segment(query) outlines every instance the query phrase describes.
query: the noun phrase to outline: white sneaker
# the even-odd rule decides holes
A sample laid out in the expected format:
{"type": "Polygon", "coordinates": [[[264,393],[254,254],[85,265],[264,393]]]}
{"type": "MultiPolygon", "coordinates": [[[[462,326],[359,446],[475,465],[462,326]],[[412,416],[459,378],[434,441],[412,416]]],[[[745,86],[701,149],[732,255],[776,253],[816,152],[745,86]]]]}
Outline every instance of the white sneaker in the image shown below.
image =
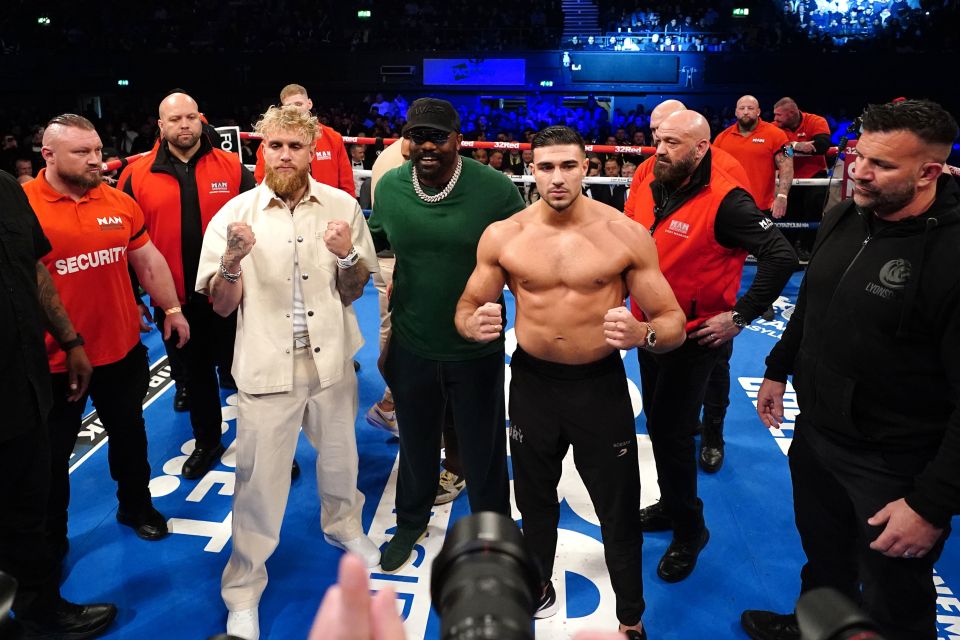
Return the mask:
{"type": "Polygon", "coordinates": [[[366,421],[371,425],[379,429],[386,431],[395,437],[399,437],[399,431],[397,423],[395,411],[385,411],[379,407],[379,403],[374,403],[366,413],[366,421]]]}
{"type": "Polygon", "coordinates": [[[227,618],[226,631],[228,635],[234,636],[248,640],[259,640],[260,633],[259,629],[258,608],[236,611],[230,611],[227,618]]]}
{"type": "Polygon", "coordinates": [[[457,498],[465,487],[465,477],[456,475],[448,470],[443,470],[440,475],[437,492],[434,503],[434,505],[442,505],[450,502],[457,498]]]}
{"type": "Polygon", "coordinates": [[[324,534],[324,539],[330,544],[345,551],[350,552],[360,557],[365,563],[368,568],[379,566],[381,553],[379,548],[365,535],[346,541],[341,541],[324,534]]]}

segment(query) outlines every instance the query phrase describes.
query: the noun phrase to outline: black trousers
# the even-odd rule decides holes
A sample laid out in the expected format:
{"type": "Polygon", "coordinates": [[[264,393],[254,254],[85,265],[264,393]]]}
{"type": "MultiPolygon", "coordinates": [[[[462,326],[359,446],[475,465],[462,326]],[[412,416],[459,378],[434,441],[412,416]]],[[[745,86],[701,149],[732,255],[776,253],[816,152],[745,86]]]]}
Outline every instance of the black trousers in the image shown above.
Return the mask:
{"type": "Polygon", "coordinates": [[[857,603],[879,624],[884,637],[890,640],[935,640],[938,636],[936,628],[936,593],[932,578],[933,566],[939,558],[950,531],[949,526],[931,551],[923,558],[890,558],[869,548],[869,544],[882,532],[882,528],[868,525],[867,520],[888,503],[902,498],[912,491],[915,479],[936,453],[903,452],[889,453],[843,447],[830,440],[810,424],[804,424],[801,413],[789,451],[796,522],[807,561],[801,571],[802,591],[827,586],[835,588],[857,603]]]}
{"type": "Polygon", "coordinates": [[[673,522],[674,538],[687,541],[699,536],[704,526],[702,503],[697,496],[697,467],[694,435],[704,398],[708,379],[721,355],[720,350],[701,346],[694,339],[688,339],[680,348],[664,354],[654,354],[645,350],[638,350],[644,411],[655,460],[662,503],[673,522]]]}
{"type": "Polygon", "coordinates": [[[460,448],[453,422],[451,405],[447,402],[444,425],[442,429],[442,438],[445,457],[442,463],[442,467],[446,470],[458,476],[463,476],[463,467],[460,455],[460,448]]]}
{"type": "Polygon", "coordinates": [[[720,356],[710,374],[703,402],[703,423],[718,425],[722,428],[723,423],[730,400],[730,361],[733,351],[733,339],[719,347],[720,356]]]}
{"type": "Polygon", "coordinates": [[[0,570],[14,577],[20,584],[12,607],[16,614],[37,617],[52,610],[59,601],[60,564],[51,553],[45,536],[44,519],[50,484],[50,450],[45,422],[41,417],[34,397],[31,393],[27,400],[32,406],[32,426],[24,433],[11,439],[0,441],[0,570]]]}
{"type": "Polygon", "coordinates": [[[565,365],[536,359],[517,347],[511,361],[510,413],[511,456],[517,505],[521,513],[523,534],[540,565],[544,582],[552,576],[556,551],[559,504],[557,489],[566,452],[572,445],[575,465],[588,491],[600,522],[606,564],[616,598],[617,617],[621,623],[630,626],[638,624],[644,611],[642,576],[642,535],[639,524],[640,482],[635,424],[622,360],[617,352],[593,364],[565,365]]]}
{"type": "MultiPolygon", "coordinates": [[[[176,346],[177,339],[174,334],[164,344],[173,369],[175,362],[179,360],[190,395],[189,403],[191,424],[197,447],[208,449],[216,447],[221,441],[221,403],[219,381],[216,369],[219,364],[228,372],[231,365],[236,329],[236,313],[224,318],[216,314],[205,296],[196,294],[189,297],[181,309],[190,325],[191,338],[180,350],[176,346]]],[[[154,308],[157,326],[162,329],[165,316],[162,310],[154,308]]],[[[184,382],[178,379],[178,384],[184,382]]]]}
{"type": "Polygon", "coordinates": [[[425,359],[409,351],[394,336],[391,340],[384,368],[385,378],[393,393],[400,432],[399,468],[396,499],[397,524],[409,528],[423,528],[428,524],[437,489],[441,434],[448,402],[455,428],[472,512],[493,511],[510,516],[509,485],[506,462],[506,426],[504,396],[504,354],[500,352],[472,360],[447,362],[425,359]]]}
{"type": "Polygon", "coordinates": [[[92,398],[100,420],[108,435],[108,460],[111,476],[117,483],[117,496],[121,510],[136,513],[152,505],[149,490],[150,468],[147,457],[147,441],[141,405],[148,389],[149,373],[146,348],[139,341],[125,357],[115,363],[94,367],[87,395],[74,402],[66,402],[68,380],[66,373],[52,374],[54,403],[49,420],[51,463],[50,497],[47,503],[47,531],[53,545],[62,545],[67,539],[67,510],[70,498],[69,461],[79,433],[83,411],[88,395],[92,398]]]}

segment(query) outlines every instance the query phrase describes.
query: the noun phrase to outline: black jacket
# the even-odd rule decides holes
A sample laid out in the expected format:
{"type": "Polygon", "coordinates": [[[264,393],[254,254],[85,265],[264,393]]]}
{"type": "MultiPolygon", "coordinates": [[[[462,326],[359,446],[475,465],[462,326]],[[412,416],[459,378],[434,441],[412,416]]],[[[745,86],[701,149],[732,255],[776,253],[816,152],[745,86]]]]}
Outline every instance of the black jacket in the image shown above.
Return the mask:
{"type": "Polygon", "coordinates": [[[960,190],[952,177],[943,175],[938,183],[936,201],[924,215],[894,223],[885,223],[847,201],[826,212],[800,292],[797,304],[783,337],[768,356],[766,378],[783,382],[793,372],[803,428],[810,424],[844,446],[922,457],[931,461],[917,477],[914,491],[905,498],[912,508],[930,522],[943,527],[960,509],[960,272],[960,190]]]}

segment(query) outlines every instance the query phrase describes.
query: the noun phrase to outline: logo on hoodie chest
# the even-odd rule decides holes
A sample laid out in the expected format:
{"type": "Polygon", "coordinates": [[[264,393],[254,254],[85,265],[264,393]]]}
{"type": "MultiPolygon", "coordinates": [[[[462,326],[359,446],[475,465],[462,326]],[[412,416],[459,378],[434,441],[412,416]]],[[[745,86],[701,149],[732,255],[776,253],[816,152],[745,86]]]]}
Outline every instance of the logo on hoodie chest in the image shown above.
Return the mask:
{"type": "Polygon", "coordinates": [[[886,262],[882,267],[878,275],[879,282],[868,282],[865,288],[866,292],[873,294],[886,300],[890,300],[898,297],[898,292],[902,291],[909,280],[911,272],[911,263],[907,260],[899,258],[886,262]]]}

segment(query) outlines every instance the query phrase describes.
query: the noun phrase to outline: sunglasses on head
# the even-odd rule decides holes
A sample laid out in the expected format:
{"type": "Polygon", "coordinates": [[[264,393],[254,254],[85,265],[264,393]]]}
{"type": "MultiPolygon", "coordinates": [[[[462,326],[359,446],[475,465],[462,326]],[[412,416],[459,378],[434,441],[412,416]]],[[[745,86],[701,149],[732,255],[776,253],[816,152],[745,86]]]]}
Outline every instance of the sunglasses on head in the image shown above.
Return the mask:
{"type": "Polygon", "coordinates": [[[440,146],[446,143],[451,133],[433,129],[418,129],[407,132],[406,137],[415,144],[421,145],[429,141],[435,145],[440,146]]]}

